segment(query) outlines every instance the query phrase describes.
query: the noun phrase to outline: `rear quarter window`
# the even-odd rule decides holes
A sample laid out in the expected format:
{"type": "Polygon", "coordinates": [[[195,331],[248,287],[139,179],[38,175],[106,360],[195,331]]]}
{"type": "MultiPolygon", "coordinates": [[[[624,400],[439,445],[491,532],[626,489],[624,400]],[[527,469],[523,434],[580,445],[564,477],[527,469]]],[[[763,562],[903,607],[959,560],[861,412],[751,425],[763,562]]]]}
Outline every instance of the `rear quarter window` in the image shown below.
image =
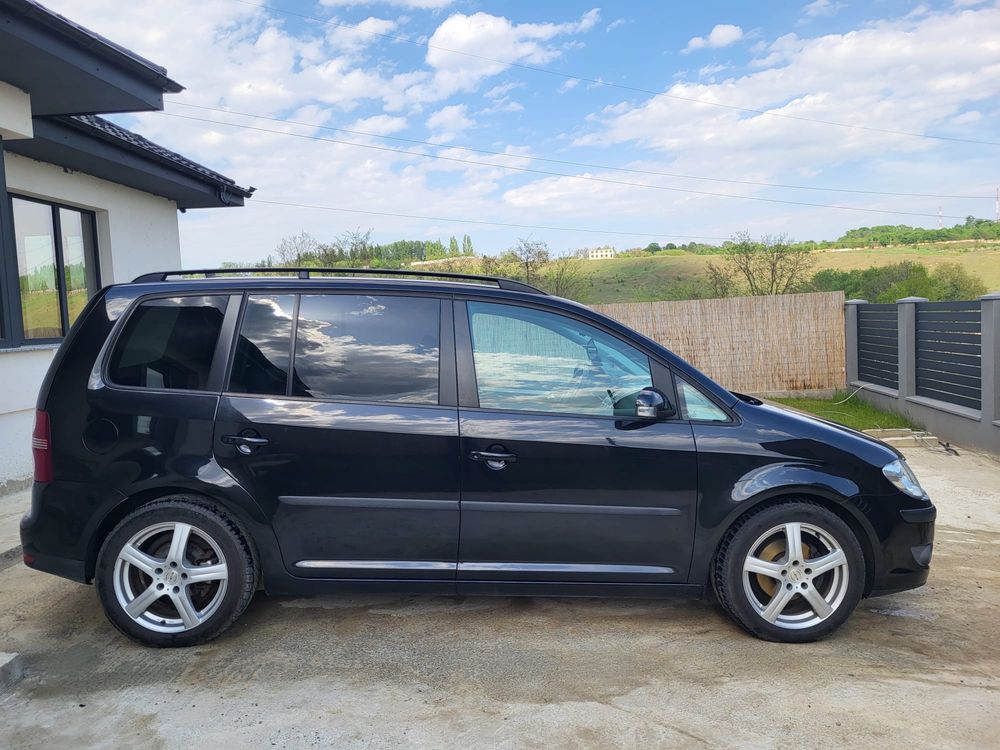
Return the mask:
{"type": "Polygon", "coordinates": [[[155,389],[206,390],[228,300],[228,296],[186,296],[143,301],[134,309],[115,345],[109,364],[108,375],[113,383],[124,386],[155,389]]]}

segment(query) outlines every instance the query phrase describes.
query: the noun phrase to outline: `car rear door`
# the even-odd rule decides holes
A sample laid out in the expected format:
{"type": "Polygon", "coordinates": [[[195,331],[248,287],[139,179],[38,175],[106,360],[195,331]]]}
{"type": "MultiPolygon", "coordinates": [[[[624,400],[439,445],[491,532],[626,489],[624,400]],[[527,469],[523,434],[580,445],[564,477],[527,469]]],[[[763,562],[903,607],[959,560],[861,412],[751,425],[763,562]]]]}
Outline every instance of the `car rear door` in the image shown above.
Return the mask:
{"type": "Polygon", "coordinates": [[[286,567],[298,577],[454,580],[457,557],[459,522],[458,432],[451,304],[433,296],[415,294],[351,292],[248,294],[226,390],[222,396],[216,423],[215,450],[219,462],[270,514],[286,567]]]}
{"type": "Polygon", "coordinates": [[[459,385],[462,469],[462,530],[459,563],[459,590],[475,590],[472,581],[677,583],[686,581],[692,544],[697,495],[696,450],[690,423],[678,420],[641,421],[634,418],[635,394],[652,385],[672,397],[671,373],[633,345],[595,324],[568,313],[534,306],[469,300],[455,302],[459,385]]]}

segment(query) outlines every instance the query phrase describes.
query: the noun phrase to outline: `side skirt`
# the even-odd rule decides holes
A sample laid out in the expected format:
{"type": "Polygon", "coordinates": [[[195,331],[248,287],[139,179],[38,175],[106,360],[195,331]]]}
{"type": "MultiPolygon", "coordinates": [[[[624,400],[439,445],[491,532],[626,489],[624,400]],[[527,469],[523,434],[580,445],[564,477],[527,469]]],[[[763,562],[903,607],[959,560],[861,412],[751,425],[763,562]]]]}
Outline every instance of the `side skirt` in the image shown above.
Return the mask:
{"type": "Polygon", "coordinates": [[[597,597],[602,598],[670,598],[697,599],[704,595],[704,586],[695,584],[555,582],[493,581],[455,581],[404,579],[356,579],[299,578],[292,576],[265,578],[265,591],[271,595],[305,596],[319,594],[354,593],[362,592],[408,593],[432,595],[487,596],[597,597]]]}

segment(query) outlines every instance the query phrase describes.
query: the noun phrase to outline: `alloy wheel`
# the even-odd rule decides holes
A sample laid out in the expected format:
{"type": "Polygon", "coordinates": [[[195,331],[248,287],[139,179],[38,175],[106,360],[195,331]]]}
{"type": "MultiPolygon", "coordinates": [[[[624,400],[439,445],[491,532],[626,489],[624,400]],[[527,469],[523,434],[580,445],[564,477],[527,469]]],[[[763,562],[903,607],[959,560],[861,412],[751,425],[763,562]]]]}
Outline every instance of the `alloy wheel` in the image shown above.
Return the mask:
{"type": "Polygon", "coordinates": [[[781,628],[794,630],[812,627],[828,619],[842,604],[847,593],[850,573],[847,557],[841,544],[829,531],[811,523],[788,522],[771,528],[755,541],[743,563],[743,589],[752,607],[766,621],[781,628]]]}
{"type": "Polygon", "coordinates": [[[228,566],[218,543],[205,531],[186,523],[157,523],[134,534],[119,552],[115,564],[113,580],[116,598],[123,611],[134,621],[146,629],[163,633],[179,633],[193,629],[208,620],[218,609],[224,598],[228,583],[228,566]]]}

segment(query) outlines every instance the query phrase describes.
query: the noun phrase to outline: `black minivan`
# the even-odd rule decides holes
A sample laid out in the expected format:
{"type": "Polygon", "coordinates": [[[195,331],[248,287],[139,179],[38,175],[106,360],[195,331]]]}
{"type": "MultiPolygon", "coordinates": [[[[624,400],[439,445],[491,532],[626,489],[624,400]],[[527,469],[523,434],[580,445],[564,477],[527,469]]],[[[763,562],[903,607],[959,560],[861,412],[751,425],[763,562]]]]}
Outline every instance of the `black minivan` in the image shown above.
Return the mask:
{"type": "Polygon", "coordinates": [[[811,642],[843,624],[861,598],[918,587],[927,580],[936,511],[899,452],[863,434],[727,391],[655,342],[579,304],[500,278],[417,272],[284,269],[251,274],[228,271],[155,273],[103,290],[91,300],[58,351],[40,390],[33,439],[35,470],[31,509],[20,524],[26,565],[85,583],[93,581],[110,622],[129,637],[151,646],[187,646],[218,636],[240,616],[259,587],[278,595],[393,589],[464,595],[699,597],[711,591],[738,624],[761,639],[811,642]]]}

